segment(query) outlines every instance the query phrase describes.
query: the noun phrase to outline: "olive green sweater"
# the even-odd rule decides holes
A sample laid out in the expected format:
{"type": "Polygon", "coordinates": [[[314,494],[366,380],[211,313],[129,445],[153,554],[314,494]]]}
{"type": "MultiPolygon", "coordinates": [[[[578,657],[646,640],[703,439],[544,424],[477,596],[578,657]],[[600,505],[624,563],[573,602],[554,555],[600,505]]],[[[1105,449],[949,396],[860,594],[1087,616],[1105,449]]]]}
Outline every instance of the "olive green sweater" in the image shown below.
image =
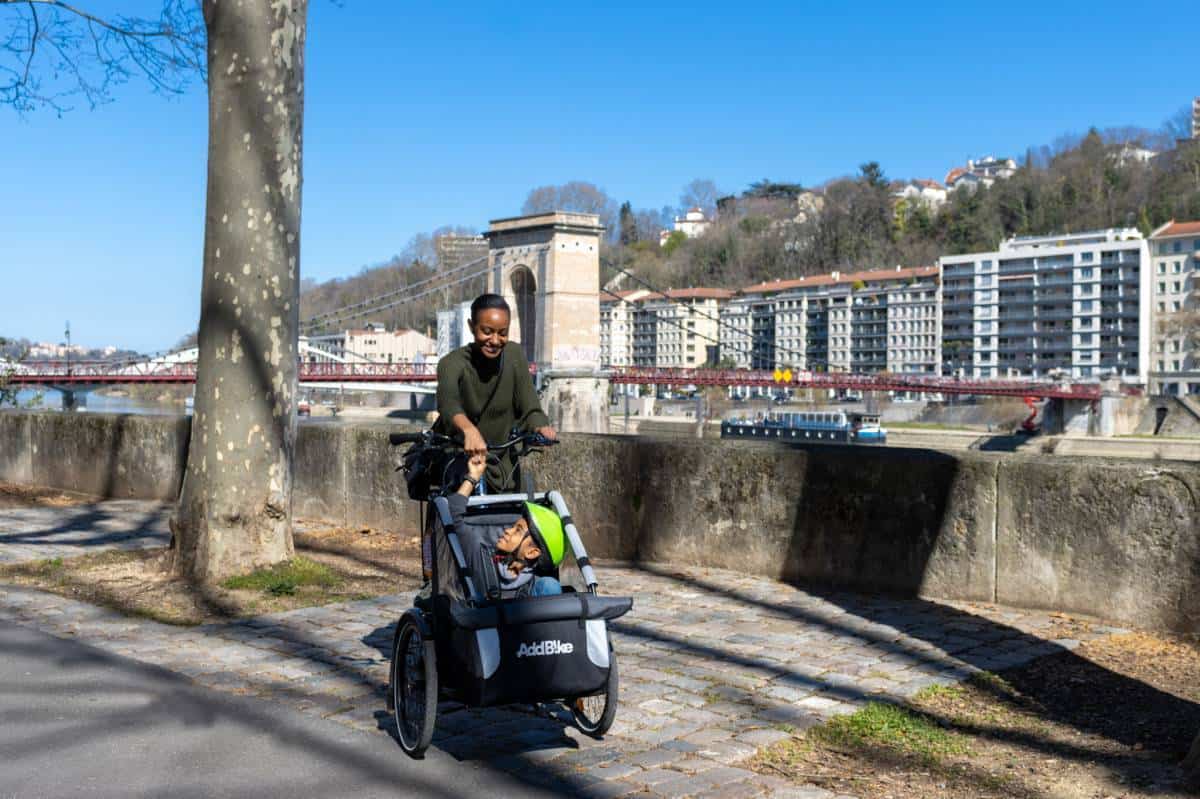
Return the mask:
{"type": "MultiPolygon", "coordinates": [[[[510,341],[505,346],[501,359],[488,359],[471,344],[448,353],[438,363],[437,409],[440,415],[434,425],[435,431],[461,441],[462,437],[450,420],[457,414],[462,413],[475,424],[489,445],[505,443],[514,425],[528,432],[549,425],[549,419],[541,408],[521,345],[510,341]]],[[[504,456],[500,469],[490,465],[488,472],[489,490],[504,490],[517,487],[511,484],[512,460],[504,456]]]]}

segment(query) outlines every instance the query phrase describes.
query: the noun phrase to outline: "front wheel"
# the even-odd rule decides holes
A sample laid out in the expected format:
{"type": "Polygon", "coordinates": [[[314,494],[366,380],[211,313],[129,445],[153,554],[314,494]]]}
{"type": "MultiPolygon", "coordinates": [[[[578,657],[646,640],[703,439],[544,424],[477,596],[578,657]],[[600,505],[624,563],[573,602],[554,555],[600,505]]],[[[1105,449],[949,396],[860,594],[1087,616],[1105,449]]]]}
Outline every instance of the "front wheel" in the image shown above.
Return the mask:
{"type": "Polygon", "coordinates": [[[435,642],[424,635],[421,626],[410,612],[402,617],[395,641],[391,669],[390,699],[401,745],[406,754],[416,759],[422,758],[432,739],[436,719],[438,696],[438,685],[435,642]]]}
{"type": "Polygon", "coordinates": [[[616,656],[610,649],[610,661],[608,677],[604,691],[597,695],[577,698],[569,703],[576,725],[585,734],[593,738],[600,739],[607,733],[615,719],[619,693],[619,676],[616,656]]]}

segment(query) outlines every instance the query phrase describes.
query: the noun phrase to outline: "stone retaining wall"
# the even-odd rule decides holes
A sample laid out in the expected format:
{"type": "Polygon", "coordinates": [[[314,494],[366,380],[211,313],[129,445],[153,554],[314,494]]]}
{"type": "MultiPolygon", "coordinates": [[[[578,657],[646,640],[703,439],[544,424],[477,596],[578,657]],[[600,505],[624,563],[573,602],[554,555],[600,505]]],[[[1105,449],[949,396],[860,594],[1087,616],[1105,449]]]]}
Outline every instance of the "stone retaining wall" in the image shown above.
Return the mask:
{"type": "MultiPolygon", "coordinates": [[[[563,492],[594,556],[724,568],[810,585],[829,585],[1087,613],[1138,626],[1200,632],[1200,465],[1018,456],[969,451],[952,453],[894,447],[798,446],[699,440],[649,440],[636,437],[573,435],[532,463],[542,488],[552,484],[563,492]]],[[[0,479],[110,496],[170,499],[176,495],[186,455],[187,418],[64,414],[0,413],[0,479]]],[[[383,425],[301,424],[297,447],[295,509],[298,516],[405,531],[418,529],[417,506],[407,499],[383,425]]]]}

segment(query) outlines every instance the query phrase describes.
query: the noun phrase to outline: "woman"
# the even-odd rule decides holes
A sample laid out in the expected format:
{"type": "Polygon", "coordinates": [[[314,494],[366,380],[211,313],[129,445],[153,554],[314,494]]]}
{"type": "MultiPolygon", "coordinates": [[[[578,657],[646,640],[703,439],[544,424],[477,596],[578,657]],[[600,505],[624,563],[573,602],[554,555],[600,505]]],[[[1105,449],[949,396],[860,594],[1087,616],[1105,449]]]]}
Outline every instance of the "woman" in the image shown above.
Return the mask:
{"type": "MultiPolygon", "coordinates": [[[[475,341],[449,353],[438,362],[437,407],[439,414],[433,430],[461,441],[467,455],[486,454],[487,445],[506,442],[514,426],[526,431],[535,431],[552,440],[556,439],[556,432],[540,406],[521,345],[508,341],[511,312],[506,300],[495,294],[483,294],[472,302],[469,326],[475,341]]],[[[522,488],[516,484],[514,473],[515,462],[509,452],[501,453],[500,461],[489,466],[486,481],[488,490],[493,493],[522,488]]]]}

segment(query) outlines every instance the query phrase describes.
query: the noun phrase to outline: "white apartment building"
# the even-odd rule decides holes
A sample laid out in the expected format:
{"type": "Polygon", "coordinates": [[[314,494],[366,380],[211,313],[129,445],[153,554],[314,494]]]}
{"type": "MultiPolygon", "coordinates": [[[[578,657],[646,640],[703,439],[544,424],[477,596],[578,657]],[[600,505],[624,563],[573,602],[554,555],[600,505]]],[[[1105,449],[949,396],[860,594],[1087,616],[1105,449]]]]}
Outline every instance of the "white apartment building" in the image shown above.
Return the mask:
{"type": "Polygon", "coordinates": [[[740,366],[764,369],[779,367],[863,373],[889,372],[915,374],[937,374],[940,361],[940,306],[936,267],[898,268],[808,276],[791,280],[778,280],[748,287],[726,305],[726,341],[751,352],[749,358],[723,349],[721,354],[735,358],[740,366]]]}
{"type": "Polygon", "coordinates": [[[1044,377],[1060,374],[1083,379],[1115,374],[1130,382],[1145,383],[1149,373],[1150,325],[1148,247],[1139,230],[1126,228],[1057,235],[1004,239],[998,251],[940,258],[942,302],[942,374],[975,378],[1044,377]]]}
{"type": "Polygon", "coordinates": [[[752,319],[756,297],[736,295],[722,306],[719,316],[721,322],[718,334],[719,344],[719,360],[731,363],[734,368],[748,369],[754,368],[755,360],[752,353],[753,344],[752,319]]]}
{"type": "Polygon", "coordinates": [[[1153,337],[1150,367],[1150,393],[1171,395],[1200,394],[1200,221],[1186,222],[1172,221],[1155,230],[1150,237],[1153,337]]]}
{"type": "Polygon", "coordinates": [[[601,293],[600,306],[601,366],[617,368],[634,365],[633,348],[635,312],[637,308],[636,302],[650,293],[645,290],[613,292],[616,296],[601,293]]]}

